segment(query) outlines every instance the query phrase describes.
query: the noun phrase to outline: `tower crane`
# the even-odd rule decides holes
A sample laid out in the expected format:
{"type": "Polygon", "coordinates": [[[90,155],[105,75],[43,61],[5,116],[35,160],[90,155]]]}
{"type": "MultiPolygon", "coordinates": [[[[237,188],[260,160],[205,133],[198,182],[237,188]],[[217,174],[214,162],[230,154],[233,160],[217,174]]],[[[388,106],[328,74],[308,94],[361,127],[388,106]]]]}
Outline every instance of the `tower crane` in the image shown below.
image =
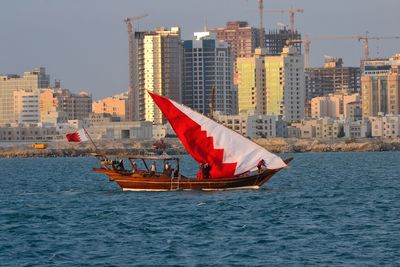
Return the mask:
{"type": "Polygon", "coordinates": [[[138,98],[137,93],[134,89],[136,86],[136,80],[135,76],[136,71],[135,56],[135,50],[134,45],[135,47],[133,28],[132,21],[138,21],[149,15],[145,14],[146,15],[131,17],[126,17],[124,20],[127,26],[128,30],[128,45],[129,43],[128,52],[128,71],[129,75],[128,94],[129,101],[128,102],[128,119],[132,121],[133,120],[138,120],[139,113],[134,111],[134,107],[138,105],[136,102],[138,98]],[[135,100],[135,104],[134,106],[134,102],[135,100]]]}
{"type": "Polygon", "coordinates": [[[267,9],[266,12],[275,12],[284,13],[288,13],[290,17],[290,29],[291,33],[294,33],[295,29],[295,14],[298,13],[303,13],[304,11],[304,9],[298,8],[294,8],[292,7],[288,9],[267,9]]]}
{"type": "Polygon", "coordinates": [[[293,43],[303,43],[304,45],[304,50],[305,60],[304,58],[305,66],[306,68],[310,67],[309,63],[311,40],[351,40],[364,41],[363,50],[363,59],[365,60],[369,59],[369,40],[393,39],[400,39],[400,36],[392,36],[376,37],[372,37],[368,36],[368,31],[364,36],[360,35],[350,36],[310,36],[306,35],[304,39],[298,40],[288,40],[285,42],[289,45],[293,43]]]}
{"type": "Polygon", "coordinates": [[[373,40],[390,39],[400,39],[400,36],[395,36],[377,37],[370,37],[368,36],[369,32],[367,31],[364,36],[356,36],[354,37],[358,39],[358,41],[364,40],[363,51],[364,49],[363,54],[364,60],[370,59],[369,58],[369,40],[373,40]]]}
{"type": "Polygon", "coordinates": [[[260,22],[259,29],[260,32],[259,37],[259,47],[262,48],[263,48],[265,44],[264,43],[264,34],[263,21],[263,17],[264,9],[263,0],[258,0],[259,6],[259,13],[260,19],[259,24],[260,22]]]}

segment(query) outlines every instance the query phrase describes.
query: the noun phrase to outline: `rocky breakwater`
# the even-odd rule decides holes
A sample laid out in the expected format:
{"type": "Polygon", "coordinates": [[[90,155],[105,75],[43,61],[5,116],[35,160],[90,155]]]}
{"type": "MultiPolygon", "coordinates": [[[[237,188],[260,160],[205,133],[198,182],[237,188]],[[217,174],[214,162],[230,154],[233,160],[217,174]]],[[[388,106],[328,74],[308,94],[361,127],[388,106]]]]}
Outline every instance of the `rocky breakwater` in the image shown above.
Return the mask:
{"type": "Polygon", "coordinates": [[[66,141],[47,142],[47,149],[36,149],[32,147],[32,143],[23,143],[19,142],[11,143],[0,143],[0,157],[6,158],[13,157],[27,158],[28,157],[69,157],[90,156],[96,153],[113,154],[128,154],[132,155],[159,154],[165,152],[169,154],[179,154],[186,153],[178,140],[172,139],[174,140],[167,140],[168,146],[166,149],[161,151],[153,148],[154,141],[132,140],[95,140],[97,151],[90,142],[78,143],[70,143],[66,141]]]}
{"type": "Polygon", "coordinates": [[[384,151],[400,151],[400,138],[396,139],[375,139],[371,138],[355,139],[336,139],[332,140],[314,139],[292,139],[275,138],[271,139],[256,139],[254,141],[268,150],[275,153],[304,152],[352,152],[356,151],[361,152],[384,151]]]}
{"type": "MultiPolygon", "coordinates": [[[[165,141],[168,145],[167,149],[163,150],[158,150],[153,148],[154,141],[122,140],[103,140],[101,141],[95,140],[98,150],[96,151],[90,142],[80,143],[70,143],[63,141],[49,142],[47,149],[38,149],[32,148],[32,143],[0,143],[0,157],[67,157],[90,156],[95,153],[140,155],[149,154],[160,154],[165,151],[169,155],[186,153],[180,141],[176,138],[169,138],[165,141]]],[[[294,139],[273,138],[269,139],[255,139],[254,141],[268,150],[274,153],[313,152],[348,152],[357,151],[361,152],[382,151],[400,151],[400,138],[396,139],[375,139],[371,138],[359,139],[339,139],[331,140],[309,139],[294,139]]]]}

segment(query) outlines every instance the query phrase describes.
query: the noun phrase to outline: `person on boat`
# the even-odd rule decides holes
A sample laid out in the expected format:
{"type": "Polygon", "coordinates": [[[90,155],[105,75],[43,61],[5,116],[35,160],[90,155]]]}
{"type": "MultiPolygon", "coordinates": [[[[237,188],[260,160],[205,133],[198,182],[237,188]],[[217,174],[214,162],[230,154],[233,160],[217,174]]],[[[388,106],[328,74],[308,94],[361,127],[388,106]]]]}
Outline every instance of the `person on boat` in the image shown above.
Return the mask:
{"type": "Polygon", "coordinates": [[[266,165],[264,159],[263,159],[259,161],[257,165],[258,173],[261,173],[262,172],[262,168],[265,167],[266,167],[266,165]]]}
{"type": "Polygon", "coordinates": [[[210,175],[211,167],[209,163],[205,163],[203,166],[203,175],[204,179],[209,179],[210,177],[210,175]]]}
{"type": "Polygon", "coordinates": [[[136,162],[133,162],[132,165],[132,173],[138,172],[137,171],[137,166],[136,162]]]}
{"type": "Polygon", "coordinates": [[[171,166],[170,166],[168,161],[165,161],[163,173],[167,176],[171,176],[171,166]]]}
{"type": "Polygon", "coordinates": [[[151,175],[155,175],[156,171],[156,163],[157,162],[153,161],[151,167],[151,172],[150,173],[151,175]]]}
{"type": "Polygon", "coordinates": [[[203,163],[199,163],[199,169],[197,173],[197,178],[199,179],[203,179],[204,175],[203,176],[204,172],[203,163]]]}

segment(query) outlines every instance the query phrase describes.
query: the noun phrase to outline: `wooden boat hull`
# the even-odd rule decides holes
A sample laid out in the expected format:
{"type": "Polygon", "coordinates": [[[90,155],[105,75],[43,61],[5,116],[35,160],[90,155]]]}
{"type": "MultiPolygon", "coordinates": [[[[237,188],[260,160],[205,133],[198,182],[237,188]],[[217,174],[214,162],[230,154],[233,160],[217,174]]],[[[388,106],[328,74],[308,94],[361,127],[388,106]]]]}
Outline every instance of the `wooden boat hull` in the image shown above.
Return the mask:
{"type": "MultiPolygon", "coordinates": [[[[135,174],[123,173],[108,169],[100,168],[93,168],[94,171],[107,175],[111,181],[115,181],[124,191],[164,191],[187,190],[220,190],[243,189],[258,189],[274,175],[282,169],[270,170],[266,170],[262,173],[253,175],[240,177],[219,179],[202,179],[181,177],[177,178],[172,178],[161,174],[157,176],[152,177],[139,174],[135,174]]],[[[293,159],[290,158],[284,161],[288,164],[293,159]]]]}

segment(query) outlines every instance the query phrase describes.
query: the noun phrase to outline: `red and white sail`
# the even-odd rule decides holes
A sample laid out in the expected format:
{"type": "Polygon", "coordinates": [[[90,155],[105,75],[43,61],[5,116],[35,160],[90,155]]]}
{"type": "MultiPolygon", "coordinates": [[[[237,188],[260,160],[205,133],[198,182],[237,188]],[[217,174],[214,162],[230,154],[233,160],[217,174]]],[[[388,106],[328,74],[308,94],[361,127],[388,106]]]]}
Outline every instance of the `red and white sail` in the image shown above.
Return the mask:
{"type": "Polygon", "coordinates": [[[281,158],[267,151],[267,150],[232,130],[185,106],[167,98],[148,92],[151,96],[171,125],[177,135],[190,155],[199,163],[209,163],[212,167],[210,172],[211,178],[224,178],[233,177],[257,169],[257,163],[263,158],[268,169],[277,169],[285,167],[286,165],[281,158]]]}

